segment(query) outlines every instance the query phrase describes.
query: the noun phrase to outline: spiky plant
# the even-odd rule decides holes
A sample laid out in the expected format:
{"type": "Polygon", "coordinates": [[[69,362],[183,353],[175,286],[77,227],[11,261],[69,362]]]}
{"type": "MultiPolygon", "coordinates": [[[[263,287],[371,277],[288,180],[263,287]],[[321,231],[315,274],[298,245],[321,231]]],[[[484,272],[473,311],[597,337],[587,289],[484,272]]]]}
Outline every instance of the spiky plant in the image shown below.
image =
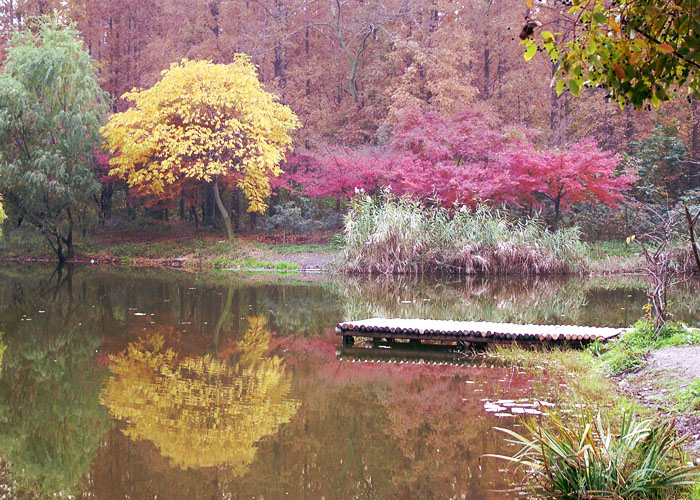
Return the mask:
{"type": "Polygon", "coordinates": [[[608,423],[604,423],[600,413],[594,416],[585,412],[579,420],[571,424],[550,413],[549,418],[528,421],[525,426],[527,432],[523,435],[508,429],[497,428],[510,437],[509,441],[522,447],[514,456],[491,455],[516,464],[537,487],[553,498],[567,500],[608,499],[629,500],[681,498],[679,494],[700,479],[700,468],[684,463],[683,438],[678,437],[672,420],[656,424],[649,420],[636,420],[631,413],[624,414],[618,433],[608,423]]]}

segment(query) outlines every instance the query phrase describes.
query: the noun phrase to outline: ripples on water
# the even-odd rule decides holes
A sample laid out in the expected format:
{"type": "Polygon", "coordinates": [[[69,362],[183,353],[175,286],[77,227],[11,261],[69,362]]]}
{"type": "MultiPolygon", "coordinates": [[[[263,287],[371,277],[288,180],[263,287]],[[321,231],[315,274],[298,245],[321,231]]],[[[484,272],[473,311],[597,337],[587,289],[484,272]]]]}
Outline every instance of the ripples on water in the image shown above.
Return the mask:
{"type": "MultiPolygon", "coordinates": [[[[230,275],[201,276],[158,270],[78,268],[58,274],[47,268],[7,266],[0,269],[0,415],[0,497],[21,499],[69,496],[104,499],[286,498],[495,499],[521,496],[505,490],[518,478],[504,473],[503,465],[481,455],[509,451],[493,425],[517,427],[520,413],[535,415],[554,402],[549,395],[532,393],[545,377],[498,365],[482,356],[468,358],[441,348],[343,349],[332,331],[338,321],[374,316],[389,316],[622,326],[641,316],[645,284],[637,279],[533,280],[510,278],[432,282],[400,279],[389,281],[230,275]]],[[[680,289],[678,316],[697,324],[697,288],[680,289]]]]}

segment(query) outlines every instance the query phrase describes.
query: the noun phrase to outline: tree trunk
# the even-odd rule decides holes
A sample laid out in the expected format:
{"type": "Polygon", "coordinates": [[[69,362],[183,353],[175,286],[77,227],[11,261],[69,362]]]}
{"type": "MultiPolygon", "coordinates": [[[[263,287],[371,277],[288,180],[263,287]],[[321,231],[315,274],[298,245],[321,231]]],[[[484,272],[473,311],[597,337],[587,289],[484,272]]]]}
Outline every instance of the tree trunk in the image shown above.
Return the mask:
{"type": "Polygon", "coordinates": [[[227,234],[229,240],[234,240],[233,230],[230,217],[227,210],[224,205],[221,199],[219,190],[218,185],[218,181],[215,177],[212,188],[213,186],[214,199],[223,219],[226,228],[227,234]]]}
{"type": "Polygon", "coordinates": [[[695,260],[696,266],[698,273],[700,273],[700,256],[696,242],[695,238],[694,229],[700,215],[700,211],[693,217],[690,212],[687,206],[685,206],[685,215],[687,220],[689,231],[690,242],[693,255],[695,260]]]}
{"type": "Polygon", "coordinates": [[[561,211],[561,199],[562,198],[558,197],[554,199],[554,206],[555,214],[554,218],[553,229],[554,231],[558,230],[559,225],[560,221],[561,211]]]}
{"type": "Polygon", "coordinates": [[[691,118],[692,122],[691,135],[691,160],[688,165],[688,186],[690,190],[696,187],[700,184],[696,178],[697,176],[697,163],[700,157],[700,153],[699,126],[700,118],[698,115],[697,99],[694,94],[691,98],[691,118]]]}
{"type": "Polygon", "coordinates": [[[101,195],[101,204],[102,220],[104,221],[112,219],[112,200],[114,189],[110,186],[102,189],[101,195]]]}
{"type": "Polygon", "coordinates": [[[67,212],[69,222],[69,226],[67,236],[62,240],[66,245],[66,258],[70,260],[74,259],[75,253],[73,243],[73,234],[74,224],[72,212],[68,207],[67,212]]]}
{"type": "Polygon", "coordinates": [[[212,184],[205,184],[206,194],[205,211],[202,218],[203,220],[203,224],[214,224],[214,207],[215,203],[212,184]]]}
{"type": "MultiPolygon", "coordinates": [[[[561,130],[560,109],[559,96],[557,95],[556,88],[553,86],[550,92],[550,145],[556,146],[561,144],[561,130]]],[[[553,62],[551,68],[552,79],[553,78],[560,65],[553,62]]]]}
{"type": "Polygon", "coordinates": [[[195,226],[195,234],[196,236],[199,232],[199,219],[196,206],[193,203],[190,207],[191,209],[191,213],[192,213],[195,226]]]}
{"type": "Polygon", "coordinates": [[[213,339],[213,348],[215,354],[218,344],[221,330],[225,322],[230,315],[232,303],[234,287],[231,283],[228,288],[227,297],[222,311],[215,327],[213,339]]]}
{"type": "Polygon", "coordinates": [[[65,241],[66,245],[66,257],[69,261],[75,258],[75,252],[73,242],[73,229],[71,228],[67,236],[64,241],[65,241]]]}
{"type": "Polygon", "coordinates": [[[234,224],[235,224],[234,230],[237,234],[240,230],[241,204],[240,189],[235,189],[233,195],[233,209],[235,216],[234,224]]]}
{"type": "Polygon", "coordinates": [[[489,90],[490,68],[490,52],[487,46],[484,50],[484,84],[483,88],[484,94],[484,98],[487,99],[489,98],[489,90]]]}

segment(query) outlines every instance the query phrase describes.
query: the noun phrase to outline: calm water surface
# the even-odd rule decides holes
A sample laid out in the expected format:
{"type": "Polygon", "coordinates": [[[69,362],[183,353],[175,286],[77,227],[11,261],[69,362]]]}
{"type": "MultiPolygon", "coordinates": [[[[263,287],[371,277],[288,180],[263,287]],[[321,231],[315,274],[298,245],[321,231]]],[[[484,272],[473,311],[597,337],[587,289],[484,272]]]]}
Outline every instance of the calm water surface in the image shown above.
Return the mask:
{"type": "MultiPolygon", "coordinates": [[[[541,383],[544,377],[439,351],[341,350],[332,329],[338,321],[373,316],[395,316],[621,326],[629,324],[642,314],[645,284],[637,279],[552,280],[486,279],[435,282],[397,279],[390,281],[231,275],[201,276],[158,270],[98,269],[83,267],[58,274],[47,267],[0,266],[0,470],[0,498],[193,499],[215,498],[318,499],[495,499],[519,497],[515,491],[504,492],[516,478],[503,472],[503,464],[481,455],[510,452],[492,426],[517,427],[512,408],[532,411],[534,379],[541,383]]],[[[699,324],[697,285],[681,289],[675,299],[677,316],[699,324]]]]}

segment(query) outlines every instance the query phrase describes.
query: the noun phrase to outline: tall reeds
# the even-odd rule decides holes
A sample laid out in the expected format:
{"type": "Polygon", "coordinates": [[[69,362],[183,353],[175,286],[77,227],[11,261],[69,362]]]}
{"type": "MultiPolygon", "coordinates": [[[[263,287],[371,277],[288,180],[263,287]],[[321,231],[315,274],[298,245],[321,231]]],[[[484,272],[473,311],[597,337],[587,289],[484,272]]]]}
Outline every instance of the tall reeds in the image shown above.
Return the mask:
{"type": "Polygon", "coordinates": [[[513,219],[504,211],[482,205],[473,210],[452,211],[441,207],[429,207],[412,198],[399,198],[386,193],[376,198],[360,197],[355,199],[345,220],[344,234],[345,244],[345,269],[351,273],[388,274],[562,274],[577,271],[586,248],[574,227],[553,232],[547,230],[541,221],[535,218],[513,219]]]}

